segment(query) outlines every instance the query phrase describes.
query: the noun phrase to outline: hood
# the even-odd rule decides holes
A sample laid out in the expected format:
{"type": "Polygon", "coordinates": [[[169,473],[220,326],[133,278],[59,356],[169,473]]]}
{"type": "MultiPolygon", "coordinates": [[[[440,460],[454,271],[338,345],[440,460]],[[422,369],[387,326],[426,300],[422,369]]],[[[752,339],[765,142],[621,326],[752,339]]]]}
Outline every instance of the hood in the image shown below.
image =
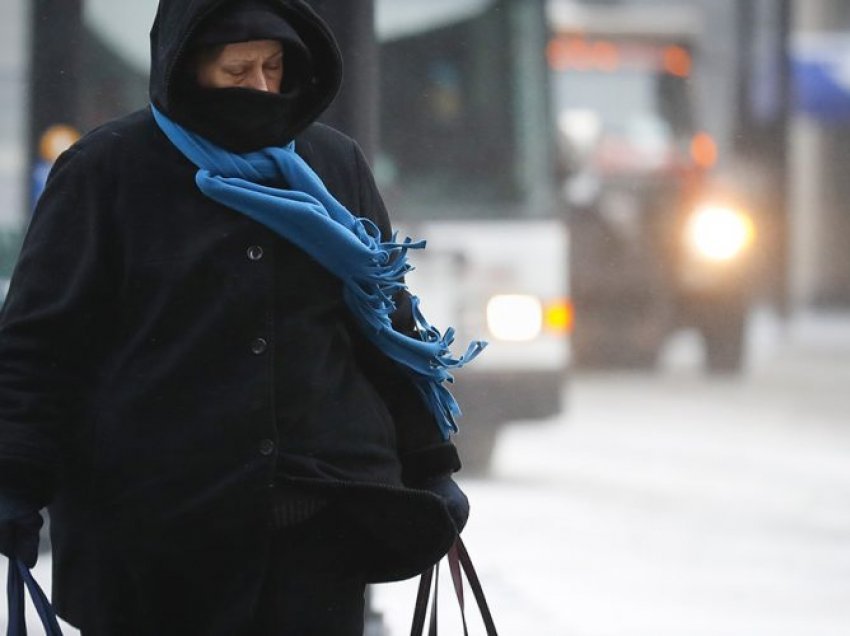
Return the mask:
{"type": "Polygon", "coordinates": [[[342,80],[342,58],[337,42],[325,23],[304,0],[266,0],[267,4],[283,16],[306,47],[311,61],[301,82],[297,96],[262,94],[249,89],[219,89],[226,104],[242,104],[241,100],[247,97],[251,112],[260,115],[259,110],[263,110],[267,121],[285,116],[287,121],[265,126],[266,130],[254,130],[252,138],[240,143],[227,143],[228,139],[217,138],[217,127],[209,122],[218,120],[195,116],[181,98],[188,78],[180,71],[194,45],[193,39],[206,18],[226,5],[238,4],[244,0],[160,0],[151,35],[151,57],[150,100],[157,108],[178,123],[232,150],[243,152],[267,145],[285,144],[320,116],[336,96],[342,80]]]}

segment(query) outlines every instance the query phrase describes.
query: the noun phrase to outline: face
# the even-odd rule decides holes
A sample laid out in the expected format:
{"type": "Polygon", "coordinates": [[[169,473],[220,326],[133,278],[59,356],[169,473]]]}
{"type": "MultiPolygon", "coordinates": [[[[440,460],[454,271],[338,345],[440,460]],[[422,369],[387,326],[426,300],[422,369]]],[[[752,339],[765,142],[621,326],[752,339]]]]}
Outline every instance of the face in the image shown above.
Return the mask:
{"type": "Polygon", "coordinates": [[[228,88],[237,87],[277,93],[280,89],[283,76],[283,51],[281,43],[275,40],[258,40],[229,44],[215,49],[210,55],[202,57],[199,63],[197,77],[199,85],[206,88],[228,88]]]}

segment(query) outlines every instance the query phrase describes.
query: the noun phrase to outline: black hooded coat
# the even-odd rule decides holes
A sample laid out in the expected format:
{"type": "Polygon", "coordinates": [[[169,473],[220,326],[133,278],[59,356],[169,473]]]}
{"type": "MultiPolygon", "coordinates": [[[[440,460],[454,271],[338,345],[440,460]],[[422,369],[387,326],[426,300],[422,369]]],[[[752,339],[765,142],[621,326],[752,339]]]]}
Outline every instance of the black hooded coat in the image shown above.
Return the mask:
{"type": "MultiPolygon", "coordinates": [[[[343,302],[340,283],[304,253],[254,221],[207,198],[194,186],[195,167],[167,140],[146,108],[91,132],[58,160],[29,228],[0,321],[0,488],[39,506],[50,504],[54,565],[53,601],[63,618],[92,634],[209,636],[239,634],[252,613],[272,537],[271,502],[276,489],[292,484],[319,492],[337,505],[347,522],[338,529],[369,581],[393,580],[415,575],[446,552],[457,533],[443,501],[417,486],[460,468],[457,456],[403,372],[368,343],[352,323],[343,302]]],[[[314,121],[334,97],[342,74],[339,52],[327,28],[303,1],[272,0],[309,50],[312,62],[304,91],[290,107],[291,119],[269,142],[280,143],[295,134],[296,149],[350,212],[372,219],[388,237],[390,222],[364,157],[352,139],[314,121]]],[[[204,17],[228,0],[161,0],[152,35],[151,99],[158,108],[186,127],[199,128],[174,99],[189,41],[204,17]]],[[[409,301],[400,296],[394,320],[397,329],[413,330],[409,301]]]]}

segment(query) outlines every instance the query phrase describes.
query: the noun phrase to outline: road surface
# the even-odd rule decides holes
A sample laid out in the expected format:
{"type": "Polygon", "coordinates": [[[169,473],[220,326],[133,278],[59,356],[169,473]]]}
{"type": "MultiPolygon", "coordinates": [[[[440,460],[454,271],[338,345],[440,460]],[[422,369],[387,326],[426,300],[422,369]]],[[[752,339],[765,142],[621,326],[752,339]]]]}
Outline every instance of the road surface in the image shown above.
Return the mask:
{"type": "MultiPolygon", "coordinates": [[[[482,577],[502,636],[847,636],[850,632],[850,314],[797,319],[784,330],[767,316],[760,319],[753,330],[750,371],[741,379],[705,378],[698,369],[698,348],[687,333],[673,343],[658,374],[599,373],[577,377],[568,391],[568,407],[562,416],[541,424],[509,427],[499,441],[492,480],[460,479],[474,506],[465,538],[482,577]]],[[[416,582],[376,586],[375,606],[383,615],[386,632],[392,636],[408,635],[416,582]]],[[[460,634],[449,596],[443,597],[442,634],[460,634]]],[[[49,555],[43,556],[36,571],[38,579],[49,586],[49,555]]],[[[484,634],[479,624],[472,625],[472,634],[484,634]]]]}
{"type": "MultiPolygon", "coordinates": [[[[817,316],[796,321],[784,330],[764,316],[756,326],[749,373],[742,379],[706,378],[699,372],[693,343],[684,337],[669,351],[660,375],[597,374],[578,377],[571,388],[569,407],[564,415],[540,426],[512,427],[500,438],[492,481],[462,481],[474,505],[465,537],[488,593],[501,634],[521,636],[845,636],[850,634],[850,316],[817,316]]],[[[376,604],[393,636],[408,634],[414,590],[408,583],[377,587],[376,604]]],[[[440,611],[449,634],[457,634],[451,600],[447,595],[440,611]]]]}

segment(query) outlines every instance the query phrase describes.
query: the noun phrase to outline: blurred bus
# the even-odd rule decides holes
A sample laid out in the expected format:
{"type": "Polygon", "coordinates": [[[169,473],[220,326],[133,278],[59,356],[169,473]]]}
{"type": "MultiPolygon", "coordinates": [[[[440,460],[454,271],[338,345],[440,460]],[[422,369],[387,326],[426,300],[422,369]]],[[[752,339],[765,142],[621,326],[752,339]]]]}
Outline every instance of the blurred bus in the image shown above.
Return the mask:
{"type": "Polygon", "coordinates": [[[751,291],[755,235],[754,217],[735,192],[716,190],[711,176],[718,157],[715,141],[699,127],[694,109],[694,75],[698,72],[696,39],[701,15],[694,4],[636,5],[597,5],[569,0],[548,0],[548,15],[553,32],[547,51],[552,80],[552,96],[559,133],[559,165],[573,233],[572,286],[576,310],[576,328],[573,341],[577,364],[652,367],[667,338],[680,327],[695,327],[704,339],[707,369],[720,372],[738,371],[743,361],[745,325],[751,291]]]}
{"type": "Polygon", "coordinates": [[[548,35],[543,0],[478,0],[385,0],[377,2],[377,23],[380,42],[380,135],[375,174],[397,224],[410,236],[428,238],[429,249],[413,256],[421,265],[409,281],[415,292],[423,297],[425,312],[439,325],[455,325],[459,342],[484,336],[491,344],[475,363],[460,372],[454,391],[465,413],[456,439],[466,466],[478,469],[486,466],[499,428],[506,422],[550,417],[558,414],[570,360],[569,339],[573,315],[568,292],[568,237],[553,168],[554,138],[544,51],[548,35]]]}

